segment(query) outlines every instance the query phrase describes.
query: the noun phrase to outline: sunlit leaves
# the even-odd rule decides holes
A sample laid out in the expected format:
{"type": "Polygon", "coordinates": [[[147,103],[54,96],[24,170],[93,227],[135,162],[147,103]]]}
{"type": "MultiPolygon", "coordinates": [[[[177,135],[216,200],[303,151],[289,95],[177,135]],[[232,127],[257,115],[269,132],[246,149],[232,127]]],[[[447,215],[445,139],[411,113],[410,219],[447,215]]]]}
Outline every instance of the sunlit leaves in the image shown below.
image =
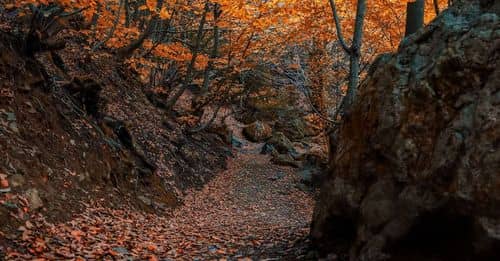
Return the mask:
{"type": "MultiPolygon", "coordinates": [[[[313,0],[309,1],[295,0],[210,0],[212,9],[216,4],[221,10],[221,16],[216,20],[212,12],[208,13],[201,53],[196,58],[195,69],[202,70],[206,67],[213,40],[210,30],[217,26],[221,33],[220,56],[214,61],[217,69],[228,65],[236,71],[251,65],[257,60],[275,62],[292,46],[322,49],[324,56],[333,56],[326,59],[315,59],[316,68],[331,67],[333,63],[341,61],[345,58],[341,52],[334,52],[337,40],[330,9],[327,0],[313,0]]],[[[127,9],[120,7],[121,0],[12,0],[7,4],[26,9],[28,4],[43,5],[56,4],[64,8],[69,12],[82,9],[81,13],[86,23],[95,22],[92,28],[87,28],[83,31],[88,37],[89,46],[104,39],[117,20],[116,29],[104,46],[111,50],[119,49],[131,43],[143,33],[149,20],[153,18],[160,20],[161,26],[156,26],[155,30],[164,30],[168,21],[176,33],[168,33],[156,32],[152,35],[159,39],[147,39],[136,56],[127,62],[147,78],[146,68],[157,66],[159,62],[172,61],[177,62],[182,69],[188,64],[192,57],[194,33],[197,29],[206,0],[163,0],[160,5],[158,0],[129,1],[127,9]],[[167,40],[162,43],[159,37],[167,40]]],[[[404,32],[406,1],[392,0],[368,0],[368,11],[365,24],[363,59],[368,62],[380,53],[394,50],[399,44],[404,32]]],[[[349,39],[353,31],[353,22],[357,0],[336,0],[344,35],[349,39]]],[[[427,0],[426,9],[426,22],[430,21],[435,16],[432,0],[427,0]]],[[[439,0],[440,9],[446,8],[447,1],[439,0]]],[[[336,73],[343,72],[339,68],[336,73]]]]}
{"type": "Polygon", "coordinates": [[[162,8],[159,15],[161,19],[164,19],[165,20],[170,18],[171,16],[166,8],[162,8]]]}
{"type": "Polygon", "coordinates": [[[146,0],[146,5],[149,10],[153,12],[156,10],[157,2],[156,0],[146,0]]]}

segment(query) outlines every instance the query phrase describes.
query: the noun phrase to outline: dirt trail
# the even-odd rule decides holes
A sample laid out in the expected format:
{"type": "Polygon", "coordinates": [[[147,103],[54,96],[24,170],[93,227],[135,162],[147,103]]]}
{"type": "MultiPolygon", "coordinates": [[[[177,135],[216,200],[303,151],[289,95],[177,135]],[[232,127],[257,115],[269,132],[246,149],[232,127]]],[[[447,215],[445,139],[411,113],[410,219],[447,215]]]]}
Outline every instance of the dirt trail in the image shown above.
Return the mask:
{"type": "Polygon", "coordinates": [[[148,258],[152,260],[201,260],[225,258],[229,260],[263,260],[295,260],[303,258],[307,251],[307,238],[312,213],[313,199],[312,194],[299,190],[296,186],[300,181],[294,169],[271,164],[267,156],[258,154],[260,145],[243,141],[243,145],[236,157],[229,160],[228,170],[220,174],[201,189],[188,192],[183,205],[166,216],[150,214],[128,209],[112,209],[101,207],[99,203],[91,203],[84,212],[74,217],[71,221],[61,224],[49,224],[40,217],[26,226],[23,239],[18,239],[17,251],[11,250],[10,259],[24,259],[29,257],[20,253],[31,250],[30,257],[35,256],[53,259],[69,258],[134,260],[148,258]]]}
{"type": "Polygon", "coordinates": [[[313,204],[312,197],[294,187],[299,181],[293,169],[280,167],[271,164],[266,156],[246,152],[230,162],[228,170],[220,175],[202,190],[190,194],[186,199],[185,206],[175,212],[173,221],[177,223],[177,227],[184,231],[190,231],[195,235],[200,235],[207,240],[201,242],[195,239],[193,244],[200,244],[196,250],[204,256],[217,257],[223,257],[229,253],[232,257],[277,258],[281,260],[287,257],[292,259],[305,254],[304,241],[308,233],[313,204]]]}

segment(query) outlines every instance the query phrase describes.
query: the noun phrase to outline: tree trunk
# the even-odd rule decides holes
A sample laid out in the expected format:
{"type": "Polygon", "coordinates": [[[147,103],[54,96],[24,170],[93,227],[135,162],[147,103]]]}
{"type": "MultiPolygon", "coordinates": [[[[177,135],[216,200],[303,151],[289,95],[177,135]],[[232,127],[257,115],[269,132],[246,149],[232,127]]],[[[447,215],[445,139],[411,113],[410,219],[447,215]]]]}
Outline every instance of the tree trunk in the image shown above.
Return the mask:
{"type": "Polygon", "coordinates": [[[355,24],[354,33],[352,43],[350,49],[347,45],[343,37],[340,22],[336,8],[335,0],[329,0],[333,15],[339,41],[342,47],[350,58],[350,63],[349,80],[347,94],[337,111],[345,115],[355,100],[359,82],[361,52],[364,23],[366,12],[366,0],[357,0],[357,6],[355,24]]]}
{"type": "Polygon", "coordinates": [[[439,2],[439,0],[433,0],[434,9],[436,14],[437,17],[440,13],[439,2]]]}
{"type": "Polygon", "coordinates": [[[202,40],[203,33],[203,29],[205,24],[207,15],[209,10],[209,1],[207,0],[205,4],[204,13],[203,11],[202,17],[198,29],[193,52],[191,60],[187,69],[186,75],[184,81],[177,92],[175,92],[173,96],[167,101],[165,106],[166,110],[170,110],[175,105],[177,101],[184,92],[189,84],[192,82],[194,75],[194,70],[196,59],[200,51],[200,44],[202,40]]]}
{"type": "Polygon", "coordinates": [[[366,12],[366,0],[358,0],[354,34],[351,48],[350,59],[350,69],[349,82],[346,99],[346,102],[344,106],[344,112],[347,112],[355,101],[359,82],[361,52],[363,31],[364,25],[364,20],[366,12]]]}
{"type": "Polygon", "coordinates": [[[97,4],[96,11],[93,15],[89,24],[89,28],[91,29],[92,33],[92,38],[96,37],[95,36],[97,24],[99,19],[102,7],[102,5],[99,1],[98,3],[97,1],[96,6],[97,4]]]}
{"type": "Polygon", "coordinates": [[[124,0],[125,19],[125,27],[129,28],[130,26],[131,17],[130,16],[130,9],[129,0],[124,0]]]}
{"type": "MultiPolygon", "coordinates": [[[[153,33],[151,37],[154,44],[160,41],[161,40],[162,30],[164,24],[163,20],[159,19],[158,20],[155,24],[153,29],[153,33]]],[[[162,9],[164,2],[164,0],[157,0],[157,3],[156,8],[159,13],[162,9]]]]}
{"type": "Polygon", "coordinates": [[[218,4],[215,4],[213,12],[214,18],[214,25],[213,32],[214,42],[212,52],[206,69],[204,74],[204,78],[202,88],[202,92],[207,92],[209,87],[210,81],[210,75],[211,71],[213,68],[214,60],[217,59],[218,55],[219,41],[219,28],[217,24],[218,22],[218,18],[220,17],[221,13],[220,9],[218,4]]]}
{"type": "Polygon", "coordinates": [[[423,0],[417,0],[414,2],[409,2],[407,5],[407,11],[406,28],[405,37],[406,37],[414,33],[424,26],[424,9],[425,1],[423,0]]]}
{"type": "Polygon", "coordinates": [[[337,12],[336,5],[334,0],[329,0],[330,6],[331,7],[335,25],[338,38],[339,42],[344,50],[347,54],[350,54],[351,50],[350,49],[345,42],[342,32],[342,30],[339,17],[337,12]]]}

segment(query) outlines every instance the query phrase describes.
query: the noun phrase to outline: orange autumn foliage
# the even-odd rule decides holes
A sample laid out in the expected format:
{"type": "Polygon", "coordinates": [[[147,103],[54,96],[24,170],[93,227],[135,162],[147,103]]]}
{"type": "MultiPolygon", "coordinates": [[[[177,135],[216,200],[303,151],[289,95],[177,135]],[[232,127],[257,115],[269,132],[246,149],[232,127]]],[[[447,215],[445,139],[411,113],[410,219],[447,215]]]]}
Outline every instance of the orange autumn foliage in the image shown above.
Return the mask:
{"type": "MultiPolygon", "coordinates": [[[[298,46],[312,54],[306,62],[312,89],[317,89],[313,95],[315,100],[321,100],[326,87],[337,86],[340,92],[345,86],[342,81],[346,74],[346,57],[337,44],[337,37],[329,3],[325,0],[271,0],[267,1],[255,0],[209,0],[211,10],[217,5],[221,12],[218,18],[210,10],[206,17],[206,23],[202,26],[203,36],[200,52],[196,54],[194,69],[200,72],[206,69],[211,60],[214,65],[213,70],[229,68],[236,73],[251,67],[260,62],[278,63],[291,47],[298,46]],[[215,42],[212,31],[216,26],[220,32],[220,45],[214,58],[211,49],[215,42]]],[[[90,46],[105,40],[104,47],[112,51],[128,45],[140,37],[147,28],[147,23],[153,19],[159,18],[150,35],[132,57],[126,59],[126,63],[140,74],[144,81],[149,80],[153,69],[173,62],[185,71],[193,57],[195,36],[203,13],[206,0],[163,0],[160,5],[158,0],[144,0],[128,1],[129,6],[123,7],[124,1],[118,0],[11,0],[11,4],[26,11],[29,4],[40,5],[56,4],[71,12],[79,10],[85,22],[92,25],[82,29],[90,46]]],[[[403,36],[407,1],[395,0],[368,0],[362,49],[362,64],[369,64],[378,54],[396,50],[403,36]]],[[[356,4],[357,0],[336,0],[344,36],[348,39],[353,35],[356,4]]],[[[426,23],[435,18],[433,0],[426,0],[426,23]]],[[[447,7],[447,0],[439,0],[439,6],[441,10],[447,7]]],[[[289,69],[299,69],[298,62],[289,64],[289,69]]]]}

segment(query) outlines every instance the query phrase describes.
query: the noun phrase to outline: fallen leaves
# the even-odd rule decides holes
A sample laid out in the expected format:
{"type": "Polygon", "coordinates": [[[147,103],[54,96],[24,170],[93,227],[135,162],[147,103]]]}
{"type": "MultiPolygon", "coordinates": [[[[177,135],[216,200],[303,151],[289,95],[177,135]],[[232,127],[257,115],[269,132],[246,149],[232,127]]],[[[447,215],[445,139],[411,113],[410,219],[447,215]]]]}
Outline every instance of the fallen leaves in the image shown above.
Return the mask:
{"type": "Polygon", "coordinates": [[[84,237],[85,233],[79,230],[73,230],[72,232],[71,230],[71,235],[76,239],[74,240],[81,241],[83,235],[84,237]]]}
{"type": "Polygon", "coordinates": [[[146,246],[148,247],[146,247],[148,251],[155,252],[157,250],[157,246],[152,244],[148,245],[146,246]]]}
{"type": "Polygon", "coordinates": [[[6,174],[0,173],[0,192],[8,192],[10,191],[9,187],[9,183],[6,174]]]}
{"type": "Polygon", "coordinates": [[[0,179],[0,188],[3,188],[4,189],[9,187],[9,183],[7,179],[2,179],[4,178],[0,179]]]}
{"type": "Polygon", "coordinates": [[[161,10],[159,15],[161,19],[167,20],[167,19],[171,18],[171,16],[167,9],[168,8],[162,8],[162,10],[161,10]]]}
{"type": "Polygon", "coordinates": [[[46,250],[46,245],[45,241],[41,238],[40,237],[36,237],[33,243],[31,248],[29,250],[32,254],[36,254],[44,252],[45,248],[46,250]]]}
{"type": "Polygon", "coordinates": [[[51,224],[40,215],[35,215],[20,228],[20,236],[15,240],[19,248],[7,250],[6,260],[38,258],[50,260],[59,259],[90,260],[115,259],[140,259],[154,261],[165,258],[193,260],[197,258],[204,260],[229,258],[239,260],[251,260],[247,257],[295,257],[304,253],[304,238],[308,236],[313,203],[311,195],[293,188],[297,177],[291,169],[279,167],[270,164],[266,156],[249,154],[240,156],[229,163],[229,170],[219,175],[200,190],[193,190],[186,196],[184,205],[166,216],[145,213],[132,209],[111,209],[101,206],[99,201],[85,204],[87,208],[73,219],[65,223],[51,224]],[[271,181],[267,178],[278,171],[286,173],[285,177],[276,181],[271,181]],[[284,195],[279,191],[284,188],[290,189],[290,193],[284,195]]]}

